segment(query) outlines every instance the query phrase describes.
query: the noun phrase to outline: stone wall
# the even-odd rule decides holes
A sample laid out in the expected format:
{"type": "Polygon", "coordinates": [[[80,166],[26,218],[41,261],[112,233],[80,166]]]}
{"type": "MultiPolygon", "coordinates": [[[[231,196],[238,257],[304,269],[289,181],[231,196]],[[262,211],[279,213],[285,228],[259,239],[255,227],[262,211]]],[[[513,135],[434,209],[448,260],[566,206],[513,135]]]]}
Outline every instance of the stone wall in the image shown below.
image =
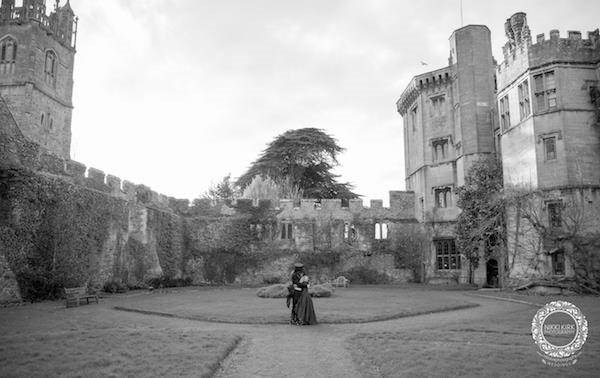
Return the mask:
{"type": "Polygon", "coordinates": [[[373,200],[367,207],[358,199],[343,204],[341,200],[263,201],[240,200],[217,203],[202,201],[190,206],[189,201],[172,198],[74,161],[59,157],[27,139],[20,131],[5,102],[0,97],[0,196],[1,200],[0,213],[0,291],[3,302],[25,298],[32,299],[59,296],[64,287],[86,285],[97,289],[114,280],[130,287],[146,287],[154,279],[188,279],[195,284],[222,283],[260,284],[275,280],[286,280],[294,262],[313,253],[336,257],[332,261],[311,268],[316,280],[325,281],[356,266],[362,266],[385,275],[394,283],[412,279],[412,270],[397,265],[390,244],[394,237],[410,230],[415,223],[412,192],[390,191],[390,207],[383,207],[381,200],[373,200]],[[376,224],[387,229],[386,240],[377,240],[375,234],[376,224]],[[294,236],[282,238],[281,229],[291,223],[294,236]],[[356,230],[349,236],[347,227],[356,230]]]}

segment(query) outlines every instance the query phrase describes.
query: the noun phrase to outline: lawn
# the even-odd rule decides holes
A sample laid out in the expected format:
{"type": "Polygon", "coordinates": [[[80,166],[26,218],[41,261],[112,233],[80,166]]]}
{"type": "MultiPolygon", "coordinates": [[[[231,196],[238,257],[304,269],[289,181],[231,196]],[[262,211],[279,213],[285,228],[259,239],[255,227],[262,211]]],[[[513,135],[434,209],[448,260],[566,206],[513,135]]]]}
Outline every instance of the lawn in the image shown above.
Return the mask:
{"type": "Polygon", "coordinates": [[[170,322],[163,318],[135,315],[115,311],[103,303],[66,309],[63,301],[0,309],[0,377],[85,376],[137,376],[152,377],[175,376],[210,376],[241,338],[229,332],[201,329],[185,321],[170,322]]]}
{"type": "MultiPolygon", "coordinates": [[[[290,310],[285,306],[285,299],[260,298],[256,296],[256,288],[183,288],[160,293],[148,293],[134,297],[116,307],[121,310],[189,319],[231,323],[274,324],[288,323],[290,310]]],[[[468,302],[468,298],[457,300],[455,296],[449,296],[443,291],[431,290],[425,287],[420,288],[397,286],[370,286],[366,285],[347,288],[338,288],[332,297],[324,298],[313,298],[318,321],[322,323],[360,323],[470,307],[476,306],[468,302]]]]}
{"type": "Polygon", "coordinates": [[[556,376],[598,377],[598,357],[600,353],[600,330],[594,325],[600,322],[600,298],[576,296],[578,297],[533,297],[536,303],[546,303],[552,300],[560,299],[570,301],[580,308],[588,320],[589,334],[578,362],[573,366],[566,368],[545,367],[537,353],[538,350],[531,338],[531,320],[537,309],[532,306],[531,310],[510,312],[508,316],[470,323],[458,323],[439,328],[401,332],[361,333],[348,339],[348,345],[362,374],[367,377],[376,376],[444,377],[453,376],[533,376],[537,377],[556,376]]]}
{"type": "Polygon", "coordinates": [[[226,337],[222,335],[196,331],[168,329],[131,329],[127,330],[99,330],[58,332],[7,337],[0,337],[0,377],[49,376],[148,376],[210,376],[218,364],[237,343],[238,339],[232,336],[226,337]]]}

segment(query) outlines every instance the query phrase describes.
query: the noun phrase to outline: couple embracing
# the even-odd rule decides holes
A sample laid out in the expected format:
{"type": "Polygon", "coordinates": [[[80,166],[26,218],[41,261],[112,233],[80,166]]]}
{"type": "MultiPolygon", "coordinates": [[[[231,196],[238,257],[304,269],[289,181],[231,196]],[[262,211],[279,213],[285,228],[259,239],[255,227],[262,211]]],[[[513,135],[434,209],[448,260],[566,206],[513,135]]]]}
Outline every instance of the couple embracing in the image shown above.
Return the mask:
{"type": "Polygon", "coordinates": [[[312,300],[310,296],[308,288],[310,287],[309,279],[304,270],[304,266],[300,263],[296,263],[294,266],[294,271],[291,278],[292,283],[288,288],[287,306],[290,306],[290,299],[292,302],[292,307],[290,324],[297,325],[313,325],[317,324],[317,321],[312,300]]]}

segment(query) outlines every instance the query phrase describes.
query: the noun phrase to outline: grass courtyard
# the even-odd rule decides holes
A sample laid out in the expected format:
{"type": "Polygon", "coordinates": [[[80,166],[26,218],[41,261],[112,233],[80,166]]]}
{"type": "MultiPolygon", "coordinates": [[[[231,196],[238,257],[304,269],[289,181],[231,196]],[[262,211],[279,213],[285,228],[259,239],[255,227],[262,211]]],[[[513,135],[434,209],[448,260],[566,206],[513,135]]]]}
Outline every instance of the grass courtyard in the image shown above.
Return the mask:
{"type": "Polygon", "coordinates": [[[449,376],[598,376],[600,349],[598,325],[600,321],[600,297],[561,297],[579,306],[589,322],[589,335],[578,363],[570,368],[551,368],[543,365],[530,335],[531,320],[539,305],[558,298],[487,293],[468,291],[451,291],[422,286],[359,286],[336,290],[334,297],[314,299],[321,325],[299,328],[280,323],[287,321],[288,312],[283,299],[266,299],[255,296],[256,289],[236,288],[187,288],[150,293],[141,291],[106,297],[101,303],[66,309],[62,301],[40,303],[15,307],[0,308],[0,377],[46,376],[239,376],[342,376],[346,377],[449,376]],[[491,296],[502,296],[533,303],[529,305],[489,298],[491,296]],[[292,345],[294,353],[287,353],[292,345]]]}
{"type": "MultiPolygon", "coordinates": [[[[116,306],[117,309],[142,313],[176,317],[186,319],[231,323],[264,324],[288,324],[290,311],[285,304],[285,299],[277,298],[257,298],[255,288],[224,288],[187,288],[149,293],[133,297],[124,304],[116,306]]],[[[324,298],[313,298],[319,323],[359,323],[391,319],[428,313],[453,310],[477,306],[474,302],[448,296],[445,291],[429,290],[415,286],[359,286],[351,288],[337,288],[332,297],[324,298]]]]}

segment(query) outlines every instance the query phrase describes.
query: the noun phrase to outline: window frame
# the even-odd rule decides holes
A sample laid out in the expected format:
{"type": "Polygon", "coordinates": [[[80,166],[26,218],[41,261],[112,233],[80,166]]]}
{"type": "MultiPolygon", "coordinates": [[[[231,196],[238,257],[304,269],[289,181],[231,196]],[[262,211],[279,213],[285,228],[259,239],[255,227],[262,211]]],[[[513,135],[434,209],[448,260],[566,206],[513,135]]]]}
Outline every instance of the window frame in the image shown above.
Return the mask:
{"type": "Polygon", "coordinates": [[[563,204],[561,200],[546,201],[546,208],[548,215],[548,224],[550,228],[554,229],[562,227],[563,220],[562,219],[562,212],[563,204]]]}
{"type": "Polygon", "coordinates": [[[533,75],[534,81],[534,95],[536,98],[536,112],[541,113],[554,110],[558,107],[557,93],[556,78],[556,74],[554,70],[549,70],[533,75]],[[549,77],[552,77],[552,86],[549,82],[549,77]],[[551,98],[554,104],[551,107],[551,98]]]}
{"type": "Polygon", "coordinates": [[[564,276],[566,273],[565,254],[563,250],[558,250],[551,254],[551,258],[552,272],[553,275],[564,276]]]}
{"type": "Polygon", "coordinates": [[[53,87],[55,87],[57,79],[58,56],[54,50],[47,50],[45,57],[44,72],[44,76],[45,82],[53,87]]]}
{"type": "Polygon", "coordinates": [[[519,101],[520,119],[521,121],[528,117],[531,113],[530,102],[529,86],[528,79],[525,79],[522,83],[518,85],[518,95],[519,101]]]}
{"type": "Polygon", "coordinates": [[[374,236],[375,240],[387,240],[389,236],[389,227],[387,223],[385,222],[376,222],[375,225],[375,234],[374,236]]]}
{"type": "Polygon", "coordinates": [[[510,112],[509,98],[509,94],[507,92],[499,101],[499,113],[501,129],[506,130],[511,127],[510,112]]]}
{"type": "Polygon", "coordinates": [[[293,240],[293,223],[291,222],[282,222],[281,225],[282,225],[280,235],[280,239],[283,240],[293,240]]]}
{"type": "Polygon", "coordinates": [[[549,136],[546,136],[542,138],[544,153],[544,161],[552,161],[557,160],[557,136],[553,135],[549,136]],[[549,150],[547,146],[552,145],[552,151],[549,150]],[[552,152],[552,156],[550,158],[549,156],[550,152],[552,152]],[[548,143],[551,142],[553,143],[548,143]]]}
{"type": "Polygon", "coordinates": [[[15,73],[16,62],[18,46],[18,43],[16,39],[9,35],[5,35],[0,41],[0,75],[11,75],[15,73]],[[12,57],[8,57],[9,53],[12,52],[12,57]],[[8,48],[11,47],[11,50],[8,48]]]}
{"type": "Polygon", "coordinates": [[[435,208],[447,208],[452,207],[452,188],[449,186],[444,186],[442,187],[437,187],[433,188],[434,192],[435,208]]]}
{"type": "Polygon", "coordinates": [[[462,261],[461,254],[457,251],[456,245],[455,238],[437,238],[433,240],[436,256],[436,266],[437,270],[442,271],[454,271],[462,269],[462,261]]]}
{"type": "Polygon", "coordinates": [[[433,162],[437,163],[438,162],[442,162],[448,159],[449,147],[450,142],[448,138],[440,138],[431,141],[433,158],[433,162]],[[440,147],[441,157],[438,153],[438,147],[440,147]]]}

